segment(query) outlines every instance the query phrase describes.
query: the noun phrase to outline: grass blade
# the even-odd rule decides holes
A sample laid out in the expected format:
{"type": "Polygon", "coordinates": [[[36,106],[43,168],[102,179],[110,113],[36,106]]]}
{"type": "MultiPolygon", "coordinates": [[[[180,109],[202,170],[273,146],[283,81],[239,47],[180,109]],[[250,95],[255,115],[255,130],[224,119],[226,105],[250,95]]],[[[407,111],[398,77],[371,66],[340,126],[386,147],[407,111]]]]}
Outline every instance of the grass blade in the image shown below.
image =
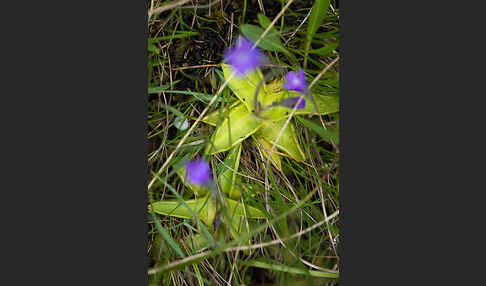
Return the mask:
{"type": "Polygon", "coordinates": [[[306,275],[315,277],[332,278],[339,278],[339,274],[320,271],[309,270],[278,264],[276,262],[272,264],[260,261],[254,260],[248,261],[242,261],[241,264],[243,265],[271,270],[278,271],[289,272],[287,273],[306,275]]]}
{"type": "Polygon", "coordinates": [[[323,22],[330,4],[330,0],[316,0],[312,8],[311,13],[309,18],[309,22],[307,30],[307,34],[305,51],[304,67],[308,66],[307,65],[307,57],[311,44],[313,38],[319,27],[323,22]]]}
{"type": "Polygon", "coordinates": [[[329,127],[326,129],[321,126],[318,125],[313,122],[298,116],[295,117],[305,126],[311,129],[317,133],[321,138],[329,142],[334,142],[335,144],[339,144],[339,136],[337,132],[334,128],[329,128],[329,127]]]}
{"type": "MultiPolygon", "coordinates": [[[[166,90],[170,87],[170,84],[165,84],[167,85],[163,85],[154,87],[149,87],[148,89],[148,93],[151,94],[157,94],[162,92],[166,90]]],[[[176,83],[180,82],[180,80],[176,80],[175,82],[174,80],[172,84],[176,84],[176,83]]]]}
{"type": "Polygon", "coordinates": [[[154,221],[157,229],[164,239],[177,254],[182,258],[186,257],[178,245],[171,237],[167,232],[164,227],[163,227],[155,216],[154,212],[151,212],[154,221]]]}
{"type": "Polygon", "coordinates": [[[164,40],[177,39],[179,39],[189,37],[200,34],[197,32],[185,31],[187,32],[180,32],[176,34],[173,35],[163,36],[151,38],[148,39],[149,44],[157,43],[164,40]]]}
{"type": "Polygon", "coordinates": [[[334,50],[338,47],[338,43],[332,43],[318,49],[315,49],[308,52],[312,53],[317,54],[321,56],[326,56],[328,55],[334,50]]]}

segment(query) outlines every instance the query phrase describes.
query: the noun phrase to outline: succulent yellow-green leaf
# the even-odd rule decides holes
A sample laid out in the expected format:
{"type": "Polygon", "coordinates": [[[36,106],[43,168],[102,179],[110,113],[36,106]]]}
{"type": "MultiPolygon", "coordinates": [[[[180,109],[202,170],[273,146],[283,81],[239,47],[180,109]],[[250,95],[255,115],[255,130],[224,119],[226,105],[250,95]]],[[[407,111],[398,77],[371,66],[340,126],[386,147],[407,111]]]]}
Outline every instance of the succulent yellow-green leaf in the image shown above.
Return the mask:
{"type": "Polygon", "coordinates": [[[203,211],[201,216],[200,218],[206,225],[211,227],[212,229],[214,219],[216,214],[217,210],[216,200],[213,198],[211,197],[207,200],[207,204],[205,208],[205,211],[203,211]]]}
{"type": "MultiPolygon", "coordinates": [[[[258,136],[253,136],[255,143],[257,146],[262,156],[265,160],[267,159],[269,154],[272,147],[272,144],[271,144],[266,140],[262,137],[258,136]]],[[[271,157],[270,161],[277,169],[281,170],[281,160],[280,155],[275,152],[274,152],[271,157]]]]}
{"type": "MultiPolygon", "coordinates": [[[[168,216],[188,219],[192,218],[192,214],[180,201],[172,200],[156,201],[149,206],[155,213],[168,216]]],[[[216,213],[216,207],[214,199],[205,197],[184,201],[192,211],[197,214],[204,223],[209,226],[211,225],[216,213]]],[[[245,217],[245,210],[247,218],[253,218],[257,219],[266,218],[265,214],[257,208],[247,205],[243,208],[241,202],[229,199],[226,199],[226,206],[228,209],[228,213],[235,217],[245,217]]]]}
{"type": "Polygon", "coordinates": [[[270,143],[276,144],[276,147],[286,153],[293,158],[299,161],[305,161],[305,155],[301,148],[296,135],[293,125],[290,122],[283,131],[280,137],[278,142],[275,142],[285,123],[286,119],[275,122],[265,121],[262,127],[256,135],[262,137],[270,143]]]}
{"type": "MultiPolygon", "coordinates": [[[[216,212],[216,208],[214,200],[206,196],[206,197],[190,200],[185,201],[185,202],[191,210],[199,216],[200,220],[204,222],[206,225],[210,226],[214,218],[216,212]]],[[[192,214],[180,201],[172,200],[165,200],[163,201],[159,201],[152,203],[148,208],[152,207],[154,212],[158,214],[175,217],[182,218],[192,218],[192,214]]]]}
{"type": "Polygon", "coordinates": [[[228,194],[229,197],[233,199],[238,199],[241,195],[239,190],[235,186],[235,182],[240,160],[241,152],[241,143],[233,147],[228,154],[222,165],[222,171],[218,177],[218,181],[220,185],[222,192],[228,194]]]}
{"type": "Polygon", "coordinates": [[[207,192],[207,188],[202,187],[198,185],[194,185],[188,182],[186,176],[186,172],[185,168],[181,168],[176,172],[178,176],[182,181],[186,187],[187,187],[192,191],[198,196],[202,196],[206,194],[207,192]]]}
{"type": "Polygon", "coordinates": [[[262,112],[262,116],[269,117],[273,116],[273,114],[279,114],[282,112],[275,112],[276,108],[280,106],[274,107],[270,107],[273,103],[277,102],[277,103],[286,98],[286,92],[277,92],[275,93],[269,93],[266,97],[261,103],[263,111],[262,112]]]}
{"type": "Polygon", "coordinates": [[[218,110],[220,109],[214,111],[206,116],[200,121],[202,121],[207,124],[212,126],[216,126],[218,122],[218,119],[221,115],[221,120],[224,120],[228,115],[230,110],[239,105],[243,105],[240,101],[236,101],[236,102],[232,104],[228,107],[224,107],[222,111],[218,110]]]}
{"type": "Polygon", "coordinates": [[[238,217],[245,217],[245,213],[247,218],[258,219],[260,219],[267,218],[265,214],[257,208],[256,208],[247,204],[244,205],[239,201],[234,200],[230,199],[226,199],[226,207],[228,208],[228,212],[231,216],[238,217]]]}
{"type": "Polygon", "coordinates": [[[230,111],[229,116],[216,129],[212,136],[211,141],[213,145],[209,144],[206,153],[210,151],[210,155],[229,150],[232,147],[236,145],[257,131],[262,125],[263,120],[248,112],[244,105],[238,105],[230,111]]]}
{"type": "MultiPolygon", "coordinates": [[[[317,113],[322,115],[334,113],[339,111],[339,97],[332,95],[326,95],[314,93],[313,96],[316,102],[318,111],[317,113]]],[[[306,106],[304,109],[295,111],[297,115],[308,114],[312,113],[314,110],[314,105],[312,101],[306,98],[306,106]]],[[[291,92],[294,94],[290,96],[299,96],[299,93],[291,92]]]]}
{"type": "MultiPolygon", "coordinates": [[[[153,202],[148,208],[152,208],[155,213],[163,215],[176,217],[181,218],[186,218],[184,219],[192,218],[192,214],[180,201],[174,200],[165,200],[161,201],[153,202]]],[[[206,198],[201,198],[199,199],[187,200],[185,202],[191,210],[199,215],[203,212],[206,207],[205,204],[206,198]]]]}
{"type": "MultiPolygon", "coordinates": [[[[316,114],[324,115],[334,113],[339,111],[339,98],[336,96],[316,94],[313,94],[315,100],[317,105],[317,110],[316,114]]],[[[289,108],[280,106],[276,106],[262,112],[262,116],[270,120],[275,121],[279,121],[289,116],[293,108],[289,108]]],[[[297,97],[302,96],[301,94],[293,91],[282,91],[269,95],[268,97],[272,102],[266,102],[265,105],[269,105],[274,101],[280,101],[288,97],[297,97]]],[[[305,96],[306,104],[304,109],[296,109],[295,115],[300,115],[311,114],[314,110],[314,105],[312,101],[305,96]]]]}
{"type": "MultiPolygon", "coordinates": [[[[229,81],[228,85],[233,92],[238,98],[246,106],[248,111],[251,112],[254,110],[254,101],[255,91],[258,86],[263,79],[263,75],[260,69],[255,70],[257,71],[252,72],[240,77],[239,76],[235,76],[229,81]]],[[[231,74],[232,74],[233,70],[231,66],[226,64],[222,64],[222,67],[225,79],[228,79],[231,74]]],[[[259,91],[258,98],[259,102],[260,101],[265,98],[266,92],[266,87],[264,83],[259,91]]]]}

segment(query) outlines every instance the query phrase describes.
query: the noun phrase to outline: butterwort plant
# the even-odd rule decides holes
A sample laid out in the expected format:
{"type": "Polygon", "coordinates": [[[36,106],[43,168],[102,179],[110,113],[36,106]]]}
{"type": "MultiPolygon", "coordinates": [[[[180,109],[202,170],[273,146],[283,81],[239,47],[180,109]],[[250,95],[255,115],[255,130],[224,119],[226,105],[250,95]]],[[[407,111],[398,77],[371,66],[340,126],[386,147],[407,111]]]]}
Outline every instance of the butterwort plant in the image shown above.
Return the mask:
{"type": "MultiPolygon", "coordinates": [[[[264,56],[257,48],[253,49],[252,43],[245,38],[240,36],[233,47],[225,52],[222,67],[224,76],[226,80],[230,79],[228,85],[239,100],[224,109],[222,122],[218,123],[220,116],[220,111],[216,111],[205,117],[202,121],[216,127],[206,151],[206,155],[211,155],[229,150],[237,146],[248,137],[252,137],[260,150],[262,157],[268,158],[270,150],[274,144],[278,149],[289,157],[299,161],[305,161],[305,154],[298,141],[293,124],[290,124],[283,128],[292,108],[297,108],[295,115],[312,114],[317,110],[317,114],[328,114],[338,111],[338,103],[336,98],[322,96],[318,96],[318,101],[307,102],[303,96],[310,96],[304,72],[301,68],[297,72],[291,71],[286,74],[284,79],[278,79],[266,85],[260,66],[263,62],[264,56]],[[229,78],[234,73],[239,76],[229,78]]],[[[273,153],[270,160],[277,168],[281,169],[280,156],[273,153]]]]}
{"type": "Polygon", "coordinates": [[[281,78],[267,84],[260,69],[261,64],[264,57],[257,49],[252,49],[252,43],[245,38],[240,36],[234,47],[225,52],[222,67],[225,80],[229,80],[228,85],[238,99],[235,103],[225,108],[221,115],[219,110],[205,117],[202,121],[216,127],[206,151],[206,155],[211,155],[237,148],[247,137],[252,137],[262,156],[268,159],[275,166],[281,170],[280,155],[269,152],[274,146],[289,157],[299,161],[305,161],[305,154],[297,138],[294,125],[290,124],[285,126],[285,122],[292,108],[296,108],[295,115],[316,114],[324,115],[339,111],[339,105],[336,97],[316,95],[317,100],[307,101],[304,96],[312,98],[307,83],[304,70],[291,71],[281,78]],[[238,77],[230,77],[234,73],[241,75],[238,77]],[[218,122],[222,116],[222,121],[218,122]]]}
{"type": "MultiPolygon", "coordinates": [[[[262,71],[258,67],[240,77],[233,77],[229,80],[228,85],[238,100],[231,105],[224,108],[222,113],[218,110],[205,117],[202,121],[216,127],[206,151],[206,155],[212,155],[235,148],[244,140],[251,137],[259,149],[261,157],[267,159],[274,143],[278,151],[273,152],[269,160],[276,167],[281,169],[281,154],[299,161],[304,161],[306,157],[296,135],[295,128],[292,123],[283,128],[286,120],[293,108],[297,108],[295,115],[317,114],[324,115],[339,111],[339,103],[336,97],[314,94],[316,101],[307,101],[305,97],[310,95],[304,72],[301,68],[297,72],[291,71],[282,78],[277,79],[269,83],[265,83],[262,71]],[[262,106],[262,110],[257,110],[256,106],[262,106]]],[[[224,76],[227,81],[233,72],[238,73],[239,67],[231,64],[232,60],[226,59],[222,66],[224,76]]]]}
{"type": "Polygon", "coordinates": [[[266,213],[248,203],[241,204],[240,200],[242,192],[239,187],[238,171],[243,140],[251,137],[257,146],[261,156],[268,159],[276,168],[281,169],[281,154],[299,161],[305,161],[305,154],[297,138],[294,125],[290,124],[283,128],[291,110],[296,107],[295,115],[315,114],[315,109],[321,116],[339,111],[339,105],[336,97],[316,95],[316,101],[307,102],[303,96],[310,95],[303,70],[287,73],[285,77],[266,83],[260,68],[266,60],[265,55],[246,38],[240,36],[232,47],[224,53],[223,74],[237,100],[229,106],[224,107],[222,113],[218,110],[206,116],[202,121],[216,127],[204,155],[209,156],[226,151],[229,151],[223,163],[216,166],[217,186],[212,180],[211,170],[207,161],[202,158],[187,161],[177,172],[186,187],[193,191],[195,199],[184,200],[184,206],[178,201],[165,200],[156,202],[150,205],[156,213],[182,218],[192,218],[195,213],[206,226],[216,231],[220,221],[224,228],[229,229],[231,236],[236,239],[240,232],[244,231],[242,219],[267,219],[266,213]],[[225,203],[221,204],[215,199],[213,189],[221,190],[225,203]],[[269,155],[274,143],[280,152],[269,155]],[[256,110],[256,106],[262,106],[262,110],[256,110]]]}

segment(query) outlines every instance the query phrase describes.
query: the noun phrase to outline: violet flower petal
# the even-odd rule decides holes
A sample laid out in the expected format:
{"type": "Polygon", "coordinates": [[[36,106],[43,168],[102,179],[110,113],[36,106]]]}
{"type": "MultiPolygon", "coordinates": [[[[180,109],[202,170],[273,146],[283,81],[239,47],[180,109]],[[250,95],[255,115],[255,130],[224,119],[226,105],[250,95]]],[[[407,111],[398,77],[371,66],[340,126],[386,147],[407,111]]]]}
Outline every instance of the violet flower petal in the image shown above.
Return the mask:
{"type": "Polygon", "coordinates": [[[186,172],[187,178],[190,183],[198,185],[202,185],[208,183],[210,179],[210,169],[208,163],[202,159],[200,159],[196,160],[188,161],[185,165],[186,172]]]}
{"type": "Polygon", "coordinates": [[[289,72],[285,77],[285,82],[282,86],[288,90],[291,90],[301,92],[305,92],[307,89],[307,85],[305,75],[303,70],[299,69],[297,73],[293,71],[289,72]]]}
{"type": "Polygon", "coordinates": [[[252,50],[253,44],[248,40],[244,37],[240,37],[234,47],[228,50],[224,53],[224,57],[225,61],[233,67],[239,76],[243,75],[257,68],[262,64],[263,60],[263,56],[261,52],[256,48],[252,50]]]}

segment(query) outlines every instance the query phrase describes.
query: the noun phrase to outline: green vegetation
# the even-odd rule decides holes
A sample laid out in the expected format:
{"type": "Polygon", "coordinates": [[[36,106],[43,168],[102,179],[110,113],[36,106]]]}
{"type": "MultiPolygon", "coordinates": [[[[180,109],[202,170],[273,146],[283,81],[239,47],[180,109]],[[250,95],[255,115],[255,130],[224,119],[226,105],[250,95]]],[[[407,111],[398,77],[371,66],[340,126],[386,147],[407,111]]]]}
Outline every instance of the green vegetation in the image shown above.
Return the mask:
{"type": "Polygon", "coordinates": [[[336,1],[308,1],[262,0],[218,1],[208,4],[202,1],[149,1],[150,10],[156,11],[169,4],[171,8],[150,16],[148,24],[149,35],[148,46],[148,124],[147,137],[149,141],[148,224],[149,285],[336,285],[339,281],[339,55],[339,10],[336,1]],[[232,77],[232,67],[222,63],[224,50],[231,46],[240,34],[257,43],[270,62],[245,77],[232,77]],[[304,69],[312,97],[303,110],[278,106],[264,108],[289,96],[300,96],[297,92],[285,90],[282,85],[286,72],[304,69]],[[209,161],[214,184],[209,187],[193,185],[187,181],[184,166],[185,160],[203,157],[209,161]],[[180,127],[186,118],[188,122],[186,128],[180,127]]]}

